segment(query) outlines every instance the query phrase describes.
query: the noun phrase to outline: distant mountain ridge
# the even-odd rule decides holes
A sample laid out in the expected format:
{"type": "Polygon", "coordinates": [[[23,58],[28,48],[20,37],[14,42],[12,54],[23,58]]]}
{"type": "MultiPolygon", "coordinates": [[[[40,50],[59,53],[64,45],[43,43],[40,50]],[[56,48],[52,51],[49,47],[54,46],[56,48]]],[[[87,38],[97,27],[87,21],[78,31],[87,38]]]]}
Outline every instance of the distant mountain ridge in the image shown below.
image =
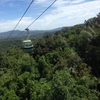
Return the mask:
{"type": "MultiPolygon", "coordinates": [[[[10,36],[10,38],[15,38],[19,33],[20,35],[18,37],[24,37],[24,36],[27,37],[27,32],[26,31],[23,32],[23,31],[20,31],[20,30],[15,30],[13,33],[11,34],[12,31],[2,32],[0,33],[0,39],[4,39],[7,38],[10,34],[12,35],[10,36]],[[22,33],[21,32],[22,32],[22,33]],[[21,34],[20,34],[21,33],[21,34]]],[[[51,34],[62,29],[62,27],[59,28],[56,28],[51,30],[31,30],[29,31],[30,35],[35,36],[37,35],[51,34]]]]}

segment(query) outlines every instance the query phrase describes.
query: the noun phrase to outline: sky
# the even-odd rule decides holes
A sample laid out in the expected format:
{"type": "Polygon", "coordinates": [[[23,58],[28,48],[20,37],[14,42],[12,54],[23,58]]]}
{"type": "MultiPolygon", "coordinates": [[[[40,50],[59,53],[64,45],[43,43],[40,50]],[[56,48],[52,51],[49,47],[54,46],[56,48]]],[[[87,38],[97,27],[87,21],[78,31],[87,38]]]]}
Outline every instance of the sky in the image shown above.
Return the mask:
{"type": "MultiPolygon", "coordinates": [[[[96,17],[96,16],[100,11],[100,0],[58,0],[41,16],[37,21],[36,18],[53,2],[55,1],[53,0],[34,0],[34,1],[28,10],[23,18],[18,25],[15,30],[22,30],[22,31],[26,29],[35,19],[36,21],[28,28],[31,30],[49,30],[61,27],[73,26],[74,25],[84,23],[84,21],[89,19],[90,18],[96,17]]],[[[31,2],[33,0],[0,0],[0,32],[3,32],[13,30],[20,19],[31,2]]]]}

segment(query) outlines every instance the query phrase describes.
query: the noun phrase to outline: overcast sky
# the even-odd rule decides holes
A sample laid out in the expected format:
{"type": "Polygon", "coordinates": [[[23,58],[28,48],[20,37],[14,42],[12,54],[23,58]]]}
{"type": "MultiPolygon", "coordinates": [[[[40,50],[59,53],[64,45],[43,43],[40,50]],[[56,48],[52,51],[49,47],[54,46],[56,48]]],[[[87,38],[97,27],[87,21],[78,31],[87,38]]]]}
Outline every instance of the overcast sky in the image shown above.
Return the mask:
{"type": "MultiPolygon", "coordinates": [[[[52,29],[60,27],[68,26],[72,26],[76,24],[84,23],[84,21],[89,19],[90,18],[95,17],[100,11],[100,0],[57,0],[52,7],[47,10],[38,20],[29,27],[30,30],[45,30],[52,29]]],[[[16,25],[17,24],[19,20],[22,16],[32,0],[0,0],[0,32],[9,31],[9,30],[13,30],[16,25]]],[[[50,4],[55,0],[34,0],[34,1],[29,9],[19,24],[15,30],[23,30],[29,26],[50,4]]]]}

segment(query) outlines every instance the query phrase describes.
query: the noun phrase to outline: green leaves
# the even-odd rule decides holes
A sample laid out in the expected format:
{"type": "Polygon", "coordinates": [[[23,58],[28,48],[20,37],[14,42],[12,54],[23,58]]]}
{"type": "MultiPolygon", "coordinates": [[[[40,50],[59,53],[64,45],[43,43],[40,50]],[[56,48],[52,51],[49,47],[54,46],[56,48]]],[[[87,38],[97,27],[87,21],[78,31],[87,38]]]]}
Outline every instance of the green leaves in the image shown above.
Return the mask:
{"type": "Polygon", "coordinates": [[[88,23],[91,27],[84,26],[83,24],[68,28],[64,28],[64,29],[53,34],[48,35],[34,41],[33,40],[34,46],[34,50],[31,55],[22,51],[21,48],[17,47],[11,49],[4,53],[0,52],[0,100],[99,100],[100,95],[99,88],[96,88],[99,86],[100,82],[99,78],[100,64],[100,39],[99,28],[98,28],[94,27],[97,25],[99,27],[99,23],[97,21],[99,20],[99,16],[96,18],[94,18],[88,21],[90,22],[88,23]]]}

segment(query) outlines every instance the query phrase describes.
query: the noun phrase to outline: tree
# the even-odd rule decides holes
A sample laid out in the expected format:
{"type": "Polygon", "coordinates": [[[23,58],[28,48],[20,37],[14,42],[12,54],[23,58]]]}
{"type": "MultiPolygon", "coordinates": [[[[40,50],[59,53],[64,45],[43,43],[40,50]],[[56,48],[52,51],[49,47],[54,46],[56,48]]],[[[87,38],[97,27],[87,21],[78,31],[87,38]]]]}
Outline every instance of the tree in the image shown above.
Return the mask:
{"type": "Polygon", "coordinates": [[[51,86],[52,91],[52,95],[51,99],[54,100],[71,100],[72,99],[71,95],[71,91],[74,85],[74,81],[75,82],[72,77],[69,73],[67,68],[64,69],[60,71],[56,71],[54,75],[53,74],[52,84],[52,88],[51,86]]]}

